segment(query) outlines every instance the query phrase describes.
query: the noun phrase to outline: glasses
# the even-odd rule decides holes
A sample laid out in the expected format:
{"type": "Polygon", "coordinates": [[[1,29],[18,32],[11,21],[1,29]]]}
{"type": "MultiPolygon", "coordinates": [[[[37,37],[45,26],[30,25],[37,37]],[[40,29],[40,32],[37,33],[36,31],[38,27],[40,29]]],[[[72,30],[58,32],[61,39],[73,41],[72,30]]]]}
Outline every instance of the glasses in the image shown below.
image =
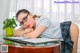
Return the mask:
{"type": "Polygon", "coordinates": [[[29,13],[28,12],[27,16],[22,19],[22,22],[20,22],[20,26],[23,24],[27,17],[28,17],[29,13]]]}

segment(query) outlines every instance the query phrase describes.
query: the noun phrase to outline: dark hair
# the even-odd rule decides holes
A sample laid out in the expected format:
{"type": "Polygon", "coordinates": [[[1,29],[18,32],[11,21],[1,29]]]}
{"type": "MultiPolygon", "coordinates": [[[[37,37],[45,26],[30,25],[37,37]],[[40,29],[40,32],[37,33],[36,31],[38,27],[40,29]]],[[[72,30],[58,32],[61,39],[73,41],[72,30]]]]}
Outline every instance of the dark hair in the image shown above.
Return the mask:
{"type": "Polygon", "coordinates": [[[35,19],[36,18],[40,18],[42,16],[36,15],[34,15],[33,18],[35,19]]]}
{"type": "MultiPolygon", "coordinates": [[[[18,15],[21,13],[29,13],[27,14],[31,13],[29,11],[25,9],[23,9],[19,10],[16,14],[16,19],[18,19],[18,15]]],[[[33,18],[40,18],[40,16],[36,15],[34,15],[33,18]]]]}
{"type": "Polygon", "coordinates": [[[16,20],[18,16],[20,13],[29,13],[27,14],[31,13],[29,11],[25,9],[23,9],[19,10],[16,14],[16,20]]]}

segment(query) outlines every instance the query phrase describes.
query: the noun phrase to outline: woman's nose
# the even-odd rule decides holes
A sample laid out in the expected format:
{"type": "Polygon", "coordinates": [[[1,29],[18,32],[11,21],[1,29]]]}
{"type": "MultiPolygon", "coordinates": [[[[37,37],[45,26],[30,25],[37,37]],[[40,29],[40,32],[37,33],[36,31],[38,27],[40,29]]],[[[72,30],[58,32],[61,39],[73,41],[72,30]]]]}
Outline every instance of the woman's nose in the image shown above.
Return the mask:
{"type": "Polygon", "coordinates": [[[23,22],[25,23],[23,24],[27,26],[29,24],[27,22],[23,22]]]}

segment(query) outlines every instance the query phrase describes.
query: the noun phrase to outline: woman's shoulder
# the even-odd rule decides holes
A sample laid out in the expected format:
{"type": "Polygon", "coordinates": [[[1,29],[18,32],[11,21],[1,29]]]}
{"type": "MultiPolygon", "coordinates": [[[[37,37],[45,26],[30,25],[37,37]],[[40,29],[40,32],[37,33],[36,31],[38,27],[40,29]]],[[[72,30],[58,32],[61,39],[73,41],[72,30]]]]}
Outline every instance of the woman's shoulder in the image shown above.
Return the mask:
{"type": "Polygon", "coordinates": [[[41,16],[40,18],[36,18],[35,20],[39,22],[44,21],[45,20],[50,21],[49,18],[41,16]]]}
{"type": "Polygon", "coordinates": [[[51,20],[47,17],[42,17],[44,16],[40,17],[40,20],[46,20],[50,21],[51,20]]]}

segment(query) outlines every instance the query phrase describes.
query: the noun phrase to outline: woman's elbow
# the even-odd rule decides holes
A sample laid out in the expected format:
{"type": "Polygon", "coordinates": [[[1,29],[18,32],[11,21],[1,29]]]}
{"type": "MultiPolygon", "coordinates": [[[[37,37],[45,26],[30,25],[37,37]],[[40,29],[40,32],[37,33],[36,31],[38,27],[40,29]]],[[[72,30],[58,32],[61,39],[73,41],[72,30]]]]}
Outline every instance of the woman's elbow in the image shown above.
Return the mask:
{"type": "Polygon", "coordinates": [[[13,36],[17,36],[16,32],[13,32],[13,36]]]}

